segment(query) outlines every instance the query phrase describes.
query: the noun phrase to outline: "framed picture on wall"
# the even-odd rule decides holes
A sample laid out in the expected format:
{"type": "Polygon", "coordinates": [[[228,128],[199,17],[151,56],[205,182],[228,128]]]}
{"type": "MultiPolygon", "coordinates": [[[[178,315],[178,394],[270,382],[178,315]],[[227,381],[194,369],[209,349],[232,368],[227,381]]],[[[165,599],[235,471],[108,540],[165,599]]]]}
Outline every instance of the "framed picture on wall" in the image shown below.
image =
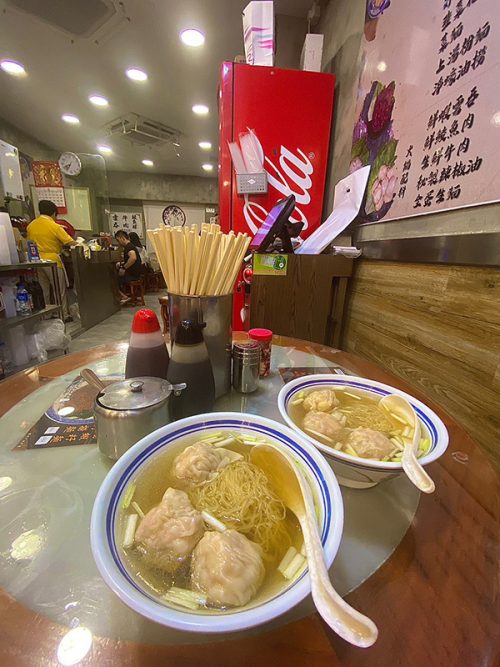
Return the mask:
{"type": "Polygon", "coordinates": [[[183,227],[186,222],[186,215],[182,208],[176,205],[169,205],[164,208],[162,213],[162,217],[164,224],[173,227],[183,227]]]}

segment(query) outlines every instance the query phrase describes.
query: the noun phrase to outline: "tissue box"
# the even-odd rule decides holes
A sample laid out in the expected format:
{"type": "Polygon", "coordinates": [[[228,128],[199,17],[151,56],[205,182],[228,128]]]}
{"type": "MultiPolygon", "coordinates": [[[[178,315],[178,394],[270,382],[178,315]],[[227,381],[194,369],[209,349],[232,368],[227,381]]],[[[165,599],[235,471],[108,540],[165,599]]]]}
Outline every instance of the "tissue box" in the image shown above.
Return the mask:
{"type": "Polygon", "coordinates": [[[274,9],[272,1],[251,1],[243,11],[243,23],[244,41],[246,60],[247,64],[263,66],[274,66],[274,9]]]}
{"type": "Polygon", "coordinates": [[[320,72],[321,70],[323,45],[324,36],[321,34],[307,34],[304,43],[301,55],[300,66],[302,70],[309,71],[320,72]]]}

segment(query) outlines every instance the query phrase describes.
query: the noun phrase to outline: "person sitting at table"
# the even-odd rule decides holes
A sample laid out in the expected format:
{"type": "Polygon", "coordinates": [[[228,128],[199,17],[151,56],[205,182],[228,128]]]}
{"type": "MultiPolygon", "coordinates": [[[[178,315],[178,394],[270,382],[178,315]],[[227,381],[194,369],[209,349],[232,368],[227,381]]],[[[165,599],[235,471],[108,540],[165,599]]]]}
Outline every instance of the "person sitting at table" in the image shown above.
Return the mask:
{"type": "Polygon", "coordinates": [[[142,264],[145,265],[149,264],[149,259],[148,254],[146,248],[142,244],[138,235],[136,232],[129,232],[129,238],[130,242],[137,248],[142,264]]]}
{"type": "Polygon", "coordinates": [[[122,305],[131,300],[122,290],[125,285],[129,283],[140,279],[141,275],[141,268],[142,262],[138,250],[130,241],[129,234],[123,230],[118,230],[115,235],[116,240],[123,249],[123,261],[118,263],[117,262],[119,290],[121,298],[120,304],[122,305]]]}

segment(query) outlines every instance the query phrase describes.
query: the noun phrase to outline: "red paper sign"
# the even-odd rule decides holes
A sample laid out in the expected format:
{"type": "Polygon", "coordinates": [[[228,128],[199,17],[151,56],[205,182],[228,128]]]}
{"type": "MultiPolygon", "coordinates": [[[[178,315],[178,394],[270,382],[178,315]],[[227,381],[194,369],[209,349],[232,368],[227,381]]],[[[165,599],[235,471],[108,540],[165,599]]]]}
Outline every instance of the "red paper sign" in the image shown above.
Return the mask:
{"type": "Polygon", "coordinates": [[[59,187],[63,187],[63,181],[61,172],[58,163],[54,161],[33,161],[32,168],[35,184],[38,187],[49,187],[54,186],[59,187]]]}

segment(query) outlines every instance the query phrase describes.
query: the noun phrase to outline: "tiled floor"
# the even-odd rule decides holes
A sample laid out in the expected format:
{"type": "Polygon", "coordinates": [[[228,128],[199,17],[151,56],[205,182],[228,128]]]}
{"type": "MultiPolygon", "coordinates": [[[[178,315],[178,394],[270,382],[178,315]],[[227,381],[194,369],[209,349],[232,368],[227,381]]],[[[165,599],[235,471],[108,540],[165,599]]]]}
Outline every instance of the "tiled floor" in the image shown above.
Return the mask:
{"type": "MultiPolygon", "coordinates": [[[[69,353],[84,350],[101,345],[128,340],[130,334],[133,317],[135,313],[142,306],[132,307],[128,307],[124,306],[121,310],[97,325],[89,329],[79,336],[71,341],[69,348],[69,353]]],[[[156,311],[160,323],[160,327],[162,327],[158,297],[161,293],[159,292],[145,295],[146,307],[156,311]]]]}

